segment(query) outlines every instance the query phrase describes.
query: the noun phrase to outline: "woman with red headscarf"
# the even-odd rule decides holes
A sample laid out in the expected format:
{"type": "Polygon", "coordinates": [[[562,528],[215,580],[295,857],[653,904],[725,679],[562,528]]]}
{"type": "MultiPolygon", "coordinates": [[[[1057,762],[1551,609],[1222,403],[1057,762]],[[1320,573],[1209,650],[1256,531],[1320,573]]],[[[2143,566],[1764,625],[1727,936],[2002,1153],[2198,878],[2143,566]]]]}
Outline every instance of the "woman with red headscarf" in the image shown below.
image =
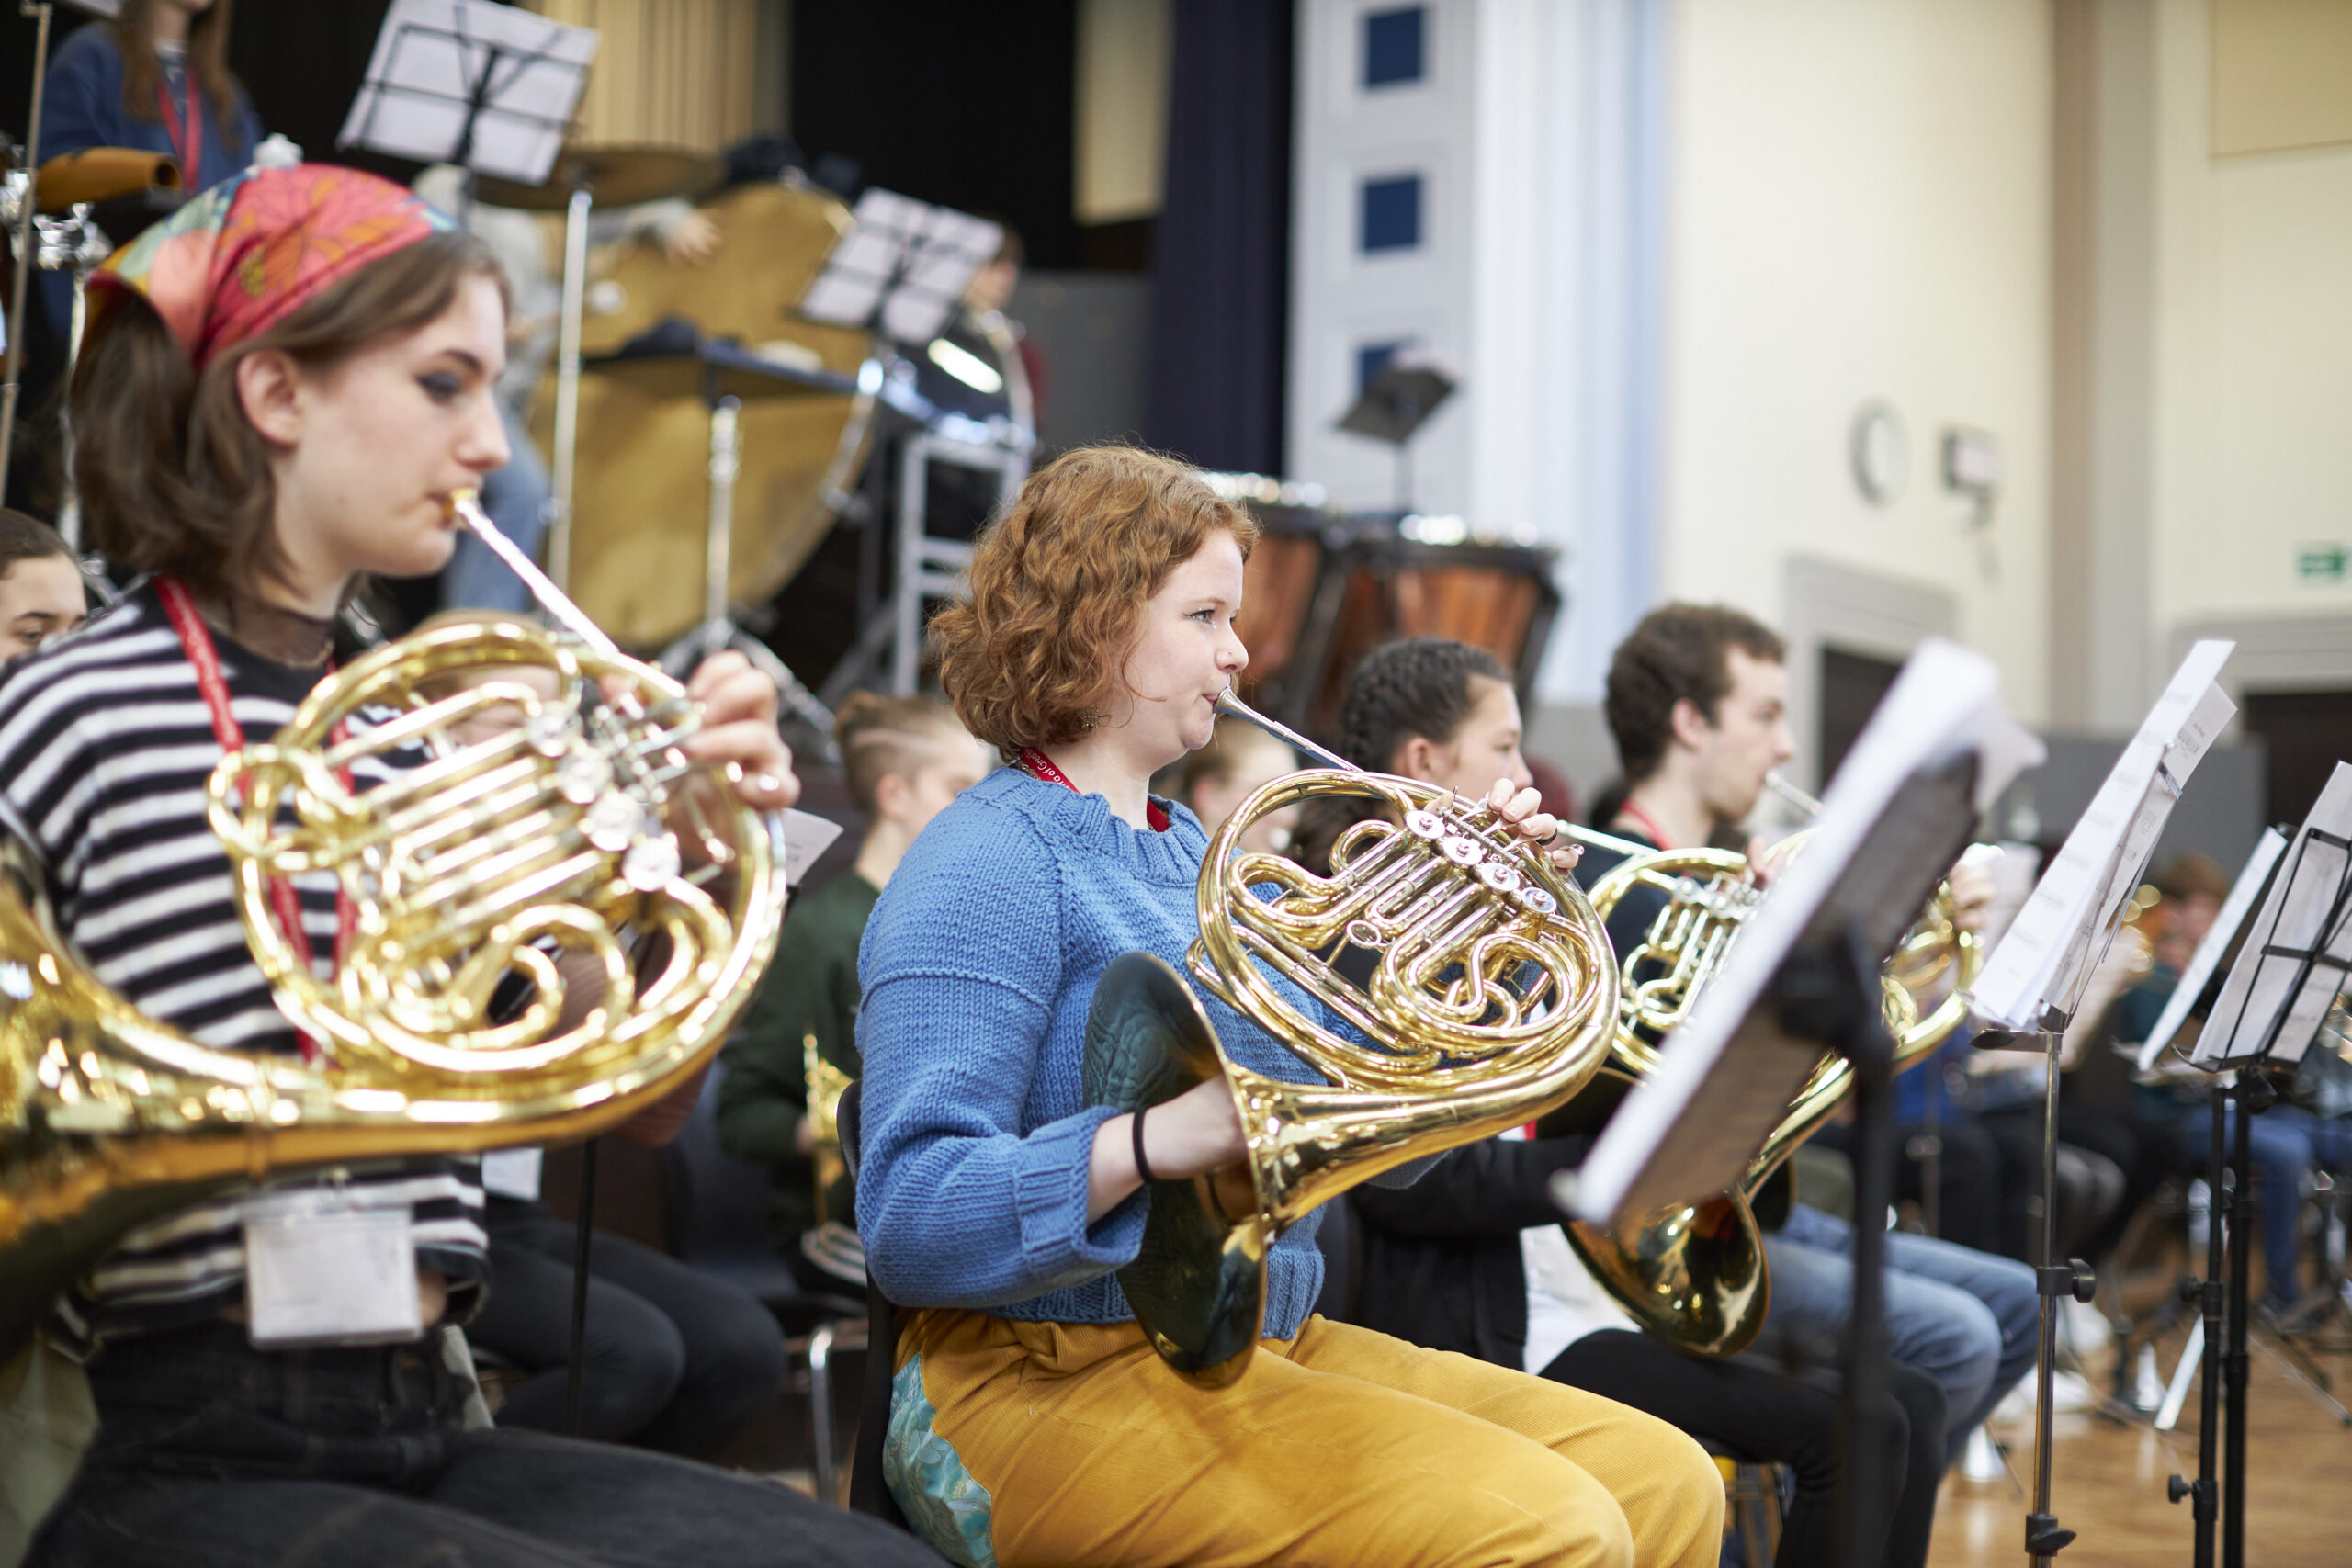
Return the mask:
{"type": "MultiPolygon", "coordinates": [[[[0,682],[0,822],[40,855],[62,929],[101,980],[144,1013],[217,1049],[278,1055],[301,1048],[245,944],[224,852],[206,822],[205,783],[224,750],[270,738],[334,656],[338,613],[362,574],[429,574],[447,562],[454,537],[448,502],[507,457],[492,390],[503,359],[505,306],[494,265],[477,243],[400,186],[349,170],[307,165],[233,177],[117,254],[92,282],[97,319],[74,388],[79,478],[97,545],[145,580],[76,637],[17,663],[0,682]]],[[[782,1491],[678,1461],[528,1433],[465,1428],[472,1380],[444,1359],[453,1330],[489,1290],[476,1162],[434,1156],[374,1161],[202,1201],[132,1232],[59,1298],[45,1337],[85,1369],[97,1418],[96,1439],[32,1548],[40,1564],[334,1562],[341,1568],[380,1562],[730,1564],[927,1561],[905,1538],[782,1491]],[[335,1327],[372,1331],[288,1350],[254,1343],[272,1300],[255,1258],[269,1259],[336,1300],[335,1327]],[[379,1238],[354,1254],[354,1228],[379,1238]]],[[[738,764],[751,805],[780,808],[797,795],[770,683],[738,655],[721,653],[690,680],[704,722],[684,748],[697,762],[738,764]]],[[[296,876],[288,917],[326,968],[340,933],[334,876],[296,876]]],[[[400,761],[355,763],[376,783],[400,761]]]]}

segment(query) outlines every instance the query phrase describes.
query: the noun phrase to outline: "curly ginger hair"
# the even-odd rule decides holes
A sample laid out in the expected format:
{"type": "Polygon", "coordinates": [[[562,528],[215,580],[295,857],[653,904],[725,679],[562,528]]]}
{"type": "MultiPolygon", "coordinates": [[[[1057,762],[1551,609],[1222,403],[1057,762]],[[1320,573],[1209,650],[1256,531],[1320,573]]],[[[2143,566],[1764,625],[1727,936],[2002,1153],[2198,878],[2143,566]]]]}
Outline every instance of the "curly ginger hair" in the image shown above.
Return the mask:
{"type": "Polygon", "coordinates": [[[940,681],[967,730],[1011,760],[1024,747],[1046,748],[1078,739],[1102,720],[1139,629],[1145,604],[1215,530],[1230,534],[1247,557],[1258,536],[1255,523],[1176,460],[1128,446],[1074,449],[1031,475],[1008,510],[981,533],[969,570],[970,592],[931,621],[941,656],[940,681]]]}

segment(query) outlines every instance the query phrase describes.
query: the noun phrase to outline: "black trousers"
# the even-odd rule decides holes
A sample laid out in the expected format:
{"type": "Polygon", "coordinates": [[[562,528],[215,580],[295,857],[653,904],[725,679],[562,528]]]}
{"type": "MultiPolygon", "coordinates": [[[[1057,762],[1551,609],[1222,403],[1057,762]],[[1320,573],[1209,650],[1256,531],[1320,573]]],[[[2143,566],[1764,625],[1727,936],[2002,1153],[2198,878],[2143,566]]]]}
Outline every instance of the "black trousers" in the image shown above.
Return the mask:
{"type": "MultiPolygon", "coordinates": [[[[599,1231],[592,1247],[582,1404],[582,1435],[695,1458],[711,1453],[741,1422],[776,1397],[787,1361],[780,1325],[771,1313],[746,1291],[638,1243],[599,1231]]],[[[486,1303],[466,1332],[471,1344],[536,1375],[511,1391],[497,1416],[499,1426],[569,1435],[566,1400],[576,1231],[534,1203],[492,1195],[485,1212],[493,1283],[486,1303]]]]}
{"type": "MultiPolygon", "coordinates": [[[[1639,1333],[1609,1329],[1575,1341],[1547,1366],[1542,1375],[1637,1408],[1740,1458],[1786,1464],[1796,1483],[1773,1568],[1824,1568],[1838,1560],[1835,1548],[1835,1495],[1838,1472],[1836,1439],[1838,1397],[1835,1374],[1787,1373],[1754,1358],[1706,1359],[1684,1354],[1639,1333]]],[[[1881,1421],[1903,1456],[1883,1502],[1889,1522],[1883,1555],[1869,1560],[1892,1568],[1919,1568],[1926,1561],[1933,1523],[1936,1494],[1945,1467],[1943,1394],[1932,1380],[1900,1364],[1890,1363],[1881,1421]]]]}
{"type": "Polygon", "coordinates": [[[28,1562],[35,1568],[402,1568],[427,1563],[484,1568],[854,1568],[938,1563],[914,1538],[771,1483],[665,1456],[524,1431],[462,1431],[457,1426],[469,1383],[442,1367],[435,1344],[258,1353],[236,1325],[221,1324],[112,1344],[90,1369],[102,1429],[74,1487],[45,1525],[28,1562]]]}

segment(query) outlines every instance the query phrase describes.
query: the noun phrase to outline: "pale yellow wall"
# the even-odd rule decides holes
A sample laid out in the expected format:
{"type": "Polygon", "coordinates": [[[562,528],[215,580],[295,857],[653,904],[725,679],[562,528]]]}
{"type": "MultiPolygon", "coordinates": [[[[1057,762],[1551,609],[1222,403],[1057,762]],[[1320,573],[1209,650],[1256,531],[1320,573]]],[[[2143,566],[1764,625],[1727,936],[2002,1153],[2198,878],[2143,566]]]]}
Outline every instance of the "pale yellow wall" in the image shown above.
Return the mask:
{"type": "Polygon", "coordinates": [[[2011,707],[2030,720],[2046,713],[2052,23],[2038,0],[1687,0],[1675,13],[1671,102],[1660,596],[1726,601],[1781,620],[1786,561],[1796,555],[1939,587],[1958,600],[1960,636],[2000,663],[2011,707]],[[1986,428],[1998,437],[2007,479],[1992,531],[1993,570],[1963,523],[1967,507],[1939,486],[1938,433],[1953,422],[1986,428]],[[1894,401],[1909,427],[1910,479],[1890,506],[1866,503],[1849,476],[1847,434],[1856,407],[1873,396],[1894,401]]]}
{"type": "Polygon", "coordinates": [[[1080,0],[1077,15],[1073,166],[1075,215],[1081,223],[1095,224],[1152,217],[1162,204],[1172,25],[1171,0],[1080,0]]]}
{"type": "Polygon", "coordinates": [[[757,130],[762,0],[526,0],[527,8],[561,22],[596,28],[602,37],[579,115],[579,141],[594,143],[651,143],[715,152],[757,130]]]}
{"type": "Polygon", "coordinates": [[[2215,158],[2212,148],[2211,0],[2160,0],[2158,46],[2157,279],[2155,318],[2154,590],[2158,630],[2216,616],[2352,615],[2352,582],[2320,587],[2297,581],[2293,552],[2301,541],[2352,540],[2352,146],[2215,158]]]}

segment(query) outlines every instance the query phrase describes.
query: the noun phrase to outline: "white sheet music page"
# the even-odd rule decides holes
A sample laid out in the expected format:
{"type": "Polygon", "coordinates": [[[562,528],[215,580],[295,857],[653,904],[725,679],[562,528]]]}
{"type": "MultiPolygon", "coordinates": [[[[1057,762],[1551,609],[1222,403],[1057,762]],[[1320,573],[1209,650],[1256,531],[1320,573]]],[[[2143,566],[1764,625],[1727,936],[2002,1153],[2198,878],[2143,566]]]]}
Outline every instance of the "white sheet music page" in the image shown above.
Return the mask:
{"type": "Polygon", "coordinates": [[[2328,1006],[2348,979],[2346,968],[2317,964],[2305,976],[2305,963],[2292,953],[2315,950],[2339,962],[2352,962],[2352,909],[2344,897],[2348,852],[2313,837],[2314,829],[2340,840],[2352,838],[2352,765],[2339,761],[2292,844],[2215,1004],[2191,1060],[2208,1066],[2267,1055],[2280,1063],[2301,1059],[2328,1006]]]}
{"type": "Polygon", "coordinates": [[[809,319],[862,326],[880,313],[878,325],[890,339],[911,344],[926,343],[944,329],[973,276],[991,259],[1002,242],[1002,227],[992,221],[873,186],[860,196],[852,230],[838,242],[822,272],[807,291],[798,308],[809,319]]]}
{"type": "Polygon", "coordinates": [[[2138,1056],[2137,1070],[2151,1071],[2164,1050],[2174,1040],[2250,911],[2256,896],[2285,850],[2288,838],[2275,827],[2266,829],[2208,931],[2196,949],[2138,1056]]]}
{"type": "Polygon", "coordinates": [[[468,162],[478,173],[523,184],[539,184],[550,175],[597,50],[597,31],[548,20],[520,7],[481,0],[394,0],[383,21],[359,95],[355,99],[336,143],[433,163],[456,157],[478,85],[484,100],[473,125],[468,162]]]}
{"type": "Polygon", "coordinates": [[[2108,927],[2142,867],[2186,781],[2235,708],[2213,682],[2234,643],[2211,638],[2195,645],[2121,755],[2014,922],[1986,961],[1969,998],[1976,1017],[2020,1032],[2038,1027],[2047,1005],[2067,999],[2094,955],[2089,943],[2108,927]]]}
{"type": "Polygon", "coordinates": [[[1792,1064],[1725,1052],[1796,942],[1838,889],[1861,845],[1913,777],[1973,751],[1978,762],[1972,806],[1981,815],[2020,772],[2041,760],[2043,747],[2010,716],[1998,697],[1996,673],[1989,660],[1952,643],[1931,638],[1919,646],[1870,719],[1830,786],[1804,853],[1772,885],[1685,1023],[1665,1043],[1657,1066],[1622,1103],[1577,1173],[1575,1209],[1590,1223],[1610,1224],[1628,1197],[1653,1194],[1661,1179],[1699,1197],[1736,1179],[1781,1114],[1787,1095],[1768,1092],[1792,1065],[1800,1079],[1820,1048],[1808,1043],[1792,1064]],[[1713,1114],[1685,1117],[1703,1089],[1713,1114]],[[1672,1170],[1661,1172],[1655,1157],[1671,1143],[1672,1170]]]}

